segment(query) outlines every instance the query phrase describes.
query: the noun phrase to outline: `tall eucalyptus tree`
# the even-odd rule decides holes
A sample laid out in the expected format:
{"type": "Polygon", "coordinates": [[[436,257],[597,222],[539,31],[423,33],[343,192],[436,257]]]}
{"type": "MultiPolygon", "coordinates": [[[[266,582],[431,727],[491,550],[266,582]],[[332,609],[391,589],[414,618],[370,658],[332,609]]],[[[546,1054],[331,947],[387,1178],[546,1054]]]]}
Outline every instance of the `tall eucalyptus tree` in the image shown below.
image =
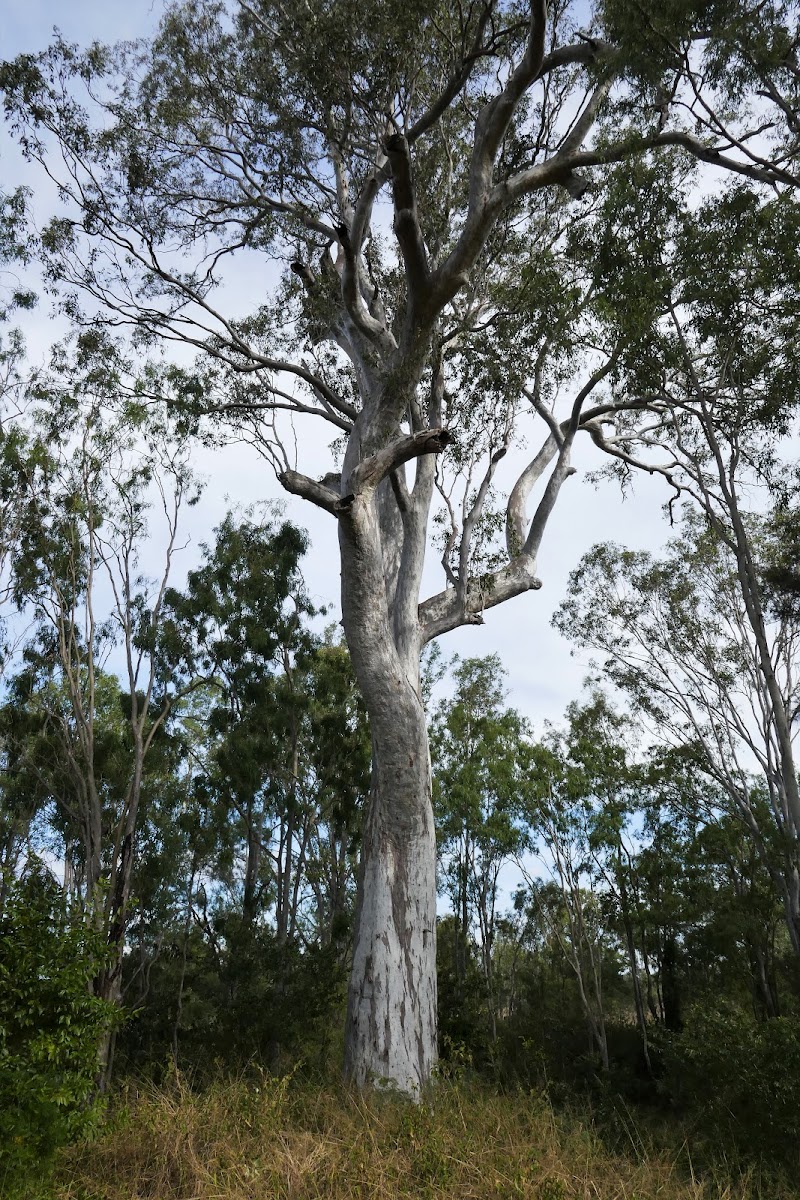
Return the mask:
{"type": "Polygon", "coordinates": [[[484,609],[538,587],[536,556],[580,431],[601,433],[604,416],[638,402],[600,394],[632,332],[611,319],[582,250],[567,236],[583,216],[568,203],[603,189],[607,165],[664,152],[680,153],[741,177],[751,187],[796,188],[797,5],[681,2],[647,16],[630,0],[583,4],[541,0],[294,2],[208,0],[169,7],[152,44],[81,52],[62,43],[2,68],[7,108],[26,152],[57,177],[69,207],[46,229],[42,248],[74,314],[88,295],[113,322],[133,324],[144,335],[203,349],[216,369],[198,404],[238,424],[272,462],[283,488],[327,510],[339,525],[344,627],[354,667],[369,712],[373,744],[372,796],[365,828],[346,1044],[346,1070],[357,1083],[383,1079],[410,1093],[426,1083],[436,1058],[435,849],[426,723],[420,695],[419,655],[426,642],[462,625],[479,623],[484,609]],[[300,469],[290,419],[320,424],[335,437],[332,470],[319,481],[300,469]],[[213,295],[233,254],[245,262],[256,307],[244,315],[213,295]],[[421,601],[423,558],[436,513],[445,586],[421,601]],[[525,463],[508,450],[540,440],[525,463]]]}
{"type": "MultiPolygon", "coordinates": [[[[661,742],[692,751],[700,771],[713,780],[732,811],[743,822],[782,903],[793,951],[800,954],[800,845],[791,802],[784,783],[783,750],[772,701],[774,683],[783,713],[798,712],[798,626],[789,615],[764,625],[769,676],[764,673],[760,643],[742,593],[737,555],[696,520],[688,522],[683,536],[670,542],[662,558],[608,544],[593,547],[571,575],[569,596],[557,612],[554,622],[576,644],[601,651],[604,672],[625,692],[661,742]]],[[[792,728],[787,751],[793,764],[797,731],[792,728]]],[[[751,550],[757,541],[750,533],[748,544],[751,550]]]]}

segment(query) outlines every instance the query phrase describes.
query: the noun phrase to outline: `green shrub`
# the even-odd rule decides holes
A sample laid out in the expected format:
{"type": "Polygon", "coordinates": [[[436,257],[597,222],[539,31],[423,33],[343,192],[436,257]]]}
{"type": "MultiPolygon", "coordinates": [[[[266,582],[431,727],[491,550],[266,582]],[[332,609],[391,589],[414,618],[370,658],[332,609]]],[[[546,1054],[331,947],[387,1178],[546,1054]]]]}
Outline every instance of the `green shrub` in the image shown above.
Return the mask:
{"type": "Polygon", "coordinates": [[[36,860],[12,888],[0,920],[0,1195],[10,1195],[22,1187],[26,1172],[33,1167],[40,1171],[58,1147],[89,1128],[97,1112],[98,1046],[119,1018],[115,1007],[90,995],[90,982],[104,959],[104,939],[70,912],[61,889],[43,865],[36,860]]]}
{"type": "Polygon", "coordinates": [[[800,1168],[800,1022],[795,1017],[760,1021],[732,1006],[696,1008],[691,1014],[682,1033],[671,1038],[664,1049],[665,1083],[673,1100],[690,1115],[698,1133],[727,1156],[735,1155],[768,1163],[782,1162],[793,1170],[800,1168]]]}
{"type": "MultiPolygon", "coordinates": [[[[119,1069],[161,1080],[175,1068],[173,1053],[177,1042],[177,1065],[194,1076],[205,1077],[222,1065],[234,1071],[250,1063],[280,1070],[301,1061],[311,1070],[319,1070],[337,1055],[344,1020],[346,975],[336,946],[300,946],[296,941],[280,945],[273,931],[264,925],[245,928],[236,916],[224,916],[215,920],[217,943],[213,948],[197,929],[190,931],[184,964],[178,942],[160,952],[148,971],[146,1000],[118,1039],[115,1061],[119,1069]],[[180,1018],[176,1037],[177,998],[181,992],[180,1018]]],[[[129,980],[137,965],[132,954],[126,964],[129,980]]]]}

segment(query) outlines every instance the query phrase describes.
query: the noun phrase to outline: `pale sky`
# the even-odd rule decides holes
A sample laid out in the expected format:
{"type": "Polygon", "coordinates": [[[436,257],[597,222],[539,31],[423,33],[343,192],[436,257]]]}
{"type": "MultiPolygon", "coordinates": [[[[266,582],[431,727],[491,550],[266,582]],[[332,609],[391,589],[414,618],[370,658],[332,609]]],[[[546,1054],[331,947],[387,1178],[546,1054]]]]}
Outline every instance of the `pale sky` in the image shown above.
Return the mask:
{"type": "MultiPolygon", "coordinates": [[[[550,626],[550,617],[564,595],[569,571],[597,540],[617,540],[633,548],[656,549],[670,533],[661,508],[668,497],[663,486],[646,475],[636,480],[633,494],[623,501],[616,486],[608,483],[596,488],[586,482],[585,473],[601,465],[599,453],[587,444],[576,451],[577,474],[565,484],[546,533],[538,568],[544,587],[486,614],[486,625],[459,631],[442,640],[444,654],[476,655],[499,654],[508,671],[509,701],[531,720],[539,733],[545,720],[559,722],[568,703],[579,696],[587,664],[571,657],[569,646],[550,626]]],[[[211,531],[230,507],[272,498],[285,500],[289,517],[309,530],[313,542],[304,569],[310,592],[319,603],[328,603],[338,618],[339,571],[334,519],[282,492],[267,464],[244,446],[218,452],[198,451],[197,468],[208,479],[204,498],[185,523],[190,542],[179,566],[179,573],[195,565],[198,542],[211,539],[211,531]]],[[[56,24],[67,39],[81,44],[142,36],[153,30],[162,7],[159,0],[93,0],[77,0],[66,7],[49,0],[5,1],[0,46],[3,58],[45,47],[56,24]]],[[[21,163],[4,129],[0,133],[0,183],[7,189],[23,181],[34,189],[38,218],[47,218],[53,190],[21,163]]],[[[44,356],[51,341],[63,331],[50,323],[45,299],[28,331],[32,357],[44,356]]],[[[241,310],[257,295],[261,280],[249,278],[246,264],[226,289],[241,310]]],[[[317,475],[330,468],[320,452],[317,475]]],[[[431,580],[433,591],[442,587],[440,571],[431,580]]],[[[316,462],[301,465],[314,475],[316,462]]]]}

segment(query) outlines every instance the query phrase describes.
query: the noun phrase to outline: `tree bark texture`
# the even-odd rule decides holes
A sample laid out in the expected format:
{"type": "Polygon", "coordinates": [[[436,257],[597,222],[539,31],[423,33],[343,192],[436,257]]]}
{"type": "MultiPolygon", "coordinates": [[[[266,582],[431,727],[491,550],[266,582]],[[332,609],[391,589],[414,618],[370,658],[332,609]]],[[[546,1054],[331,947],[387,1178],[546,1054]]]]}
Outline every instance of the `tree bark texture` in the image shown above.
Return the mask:
{"type": "Polygon", "coordinates": [[[352,972],[348,1000],[345,1060],[346,1076],[358,1085],[390,1086],[412,1095],[419,1095],[436,1063],[436,854],[427,737],[421,708],[413,695],[398,696],[397,717],[405,732],[402,742],[393,738],[390,726],[374,731],[375,755],[371,793],[363,840],[352,972]]]}
{"type": "MultiPolygon", "coordinates": [[[[353,664],[369,712],[373,746],[372,783],[363,836],[355,936],[346,1028],[345,1075],[360,1087],[372,1084],[419,1096],[436,1061],[436,849],[426,717],[420,694],[419,663],[421,644],[416,602],[404,614],[401,593],[384,566],[393,559],[391,537],[376,490],[355,497],[349,513],[340,520],[343,618],[353,664]]],[[[418,576],[425,547],[421,541],[418,560],[404,564],[409,575],[418,576]]]]}

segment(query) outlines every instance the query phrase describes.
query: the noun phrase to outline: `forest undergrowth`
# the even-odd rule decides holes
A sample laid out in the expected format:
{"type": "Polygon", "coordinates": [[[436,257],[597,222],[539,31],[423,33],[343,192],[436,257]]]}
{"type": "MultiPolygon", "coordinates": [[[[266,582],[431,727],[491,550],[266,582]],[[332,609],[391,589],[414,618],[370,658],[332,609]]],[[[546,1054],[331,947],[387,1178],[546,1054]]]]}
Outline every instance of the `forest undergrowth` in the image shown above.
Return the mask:
{"type": "Polygon", "coordinates": [[[128,1081],[113,1096],[105,1121],[94,1136],[61,1152],[52,1180],[25,1193],[26,1200],[356,1200],[368,1197],[420,1197],[459,1200],[724,1200],[787,1200],[800,1194],[790,1183],[764,1178],[756,1167],[739,1169],[730,1162],[701,1169],[679,1133],[670,1147],[657,1146],[629,1113],[618,1122],[616,1147],[584,1115],[556,1111],[543,1093],[518,1091],[499,1093],[483,1084],[440,1080],[429,1101],[416,1106],[384,1094],[366,1098],[342,1088],[265,1075],[218,1078],[198,1090],[179,1074],[163,1085],[128,1081]]]}

